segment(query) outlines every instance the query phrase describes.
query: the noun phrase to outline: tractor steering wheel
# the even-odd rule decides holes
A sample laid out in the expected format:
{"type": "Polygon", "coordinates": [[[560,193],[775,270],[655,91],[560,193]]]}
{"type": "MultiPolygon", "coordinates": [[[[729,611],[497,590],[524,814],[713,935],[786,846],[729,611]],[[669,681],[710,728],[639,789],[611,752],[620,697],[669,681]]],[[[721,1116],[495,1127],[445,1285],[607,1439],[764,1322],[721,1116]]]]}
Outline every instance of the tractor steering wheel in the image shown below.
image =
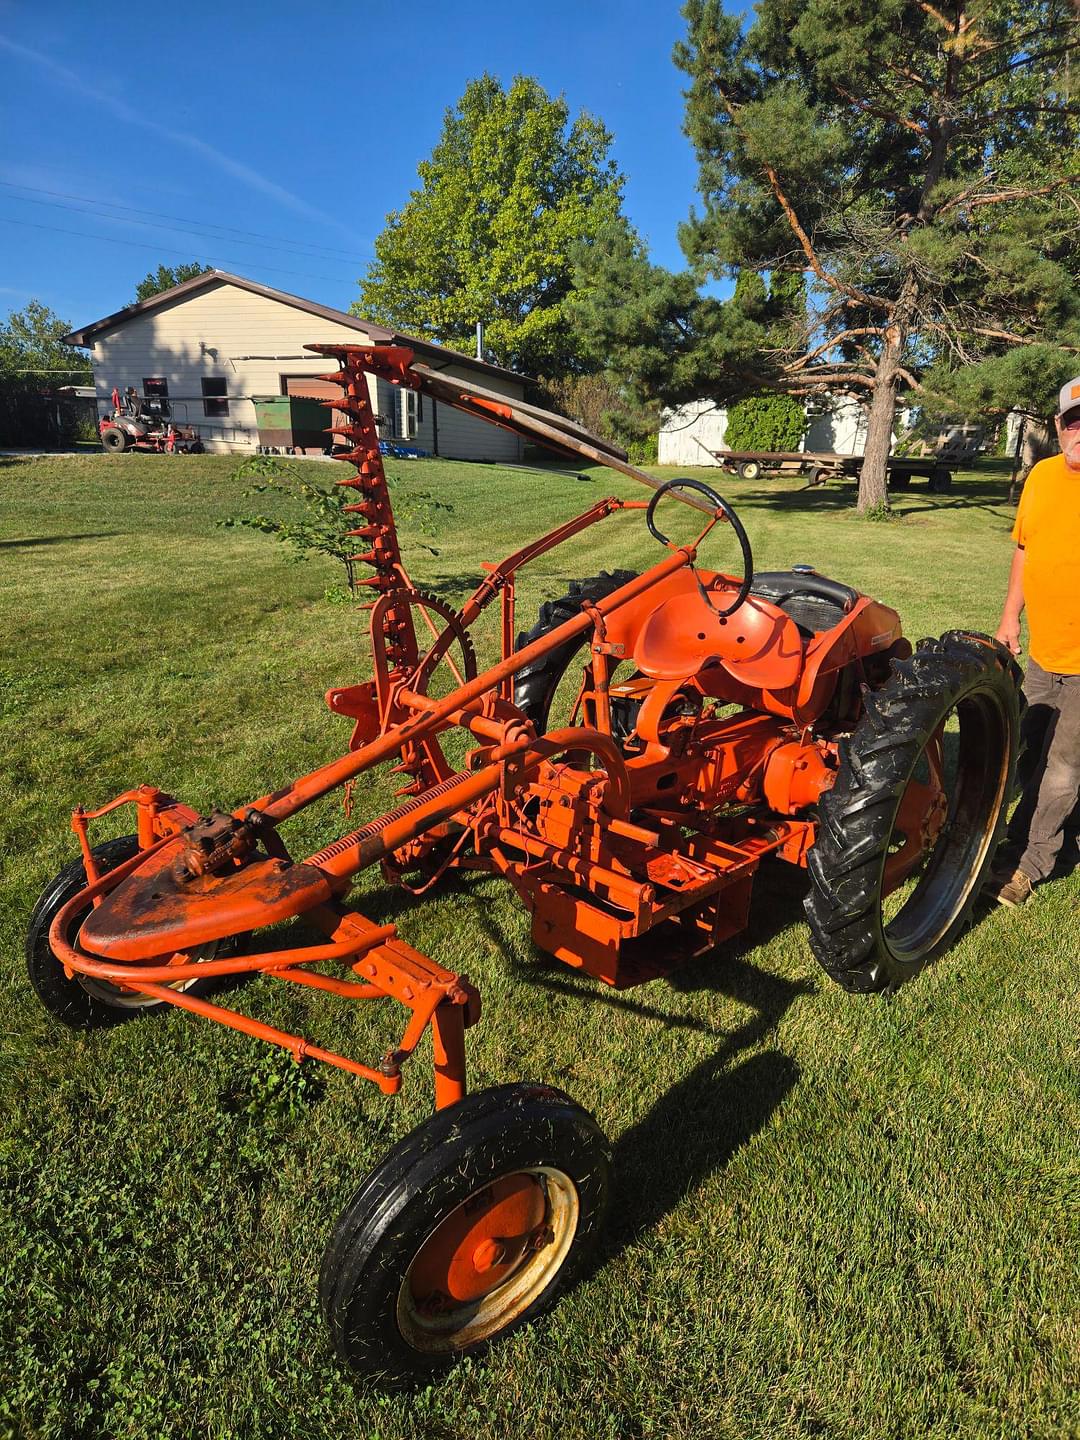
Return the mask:
{"type": "Polygon", "coordinates": [[[732,506],[705,483],[691,478],[667,481],[655,491],[646,512],[646,522],[650,532],[657,541],[666,547],[670,547],[670,540],[657,529],[654,519],[655,510],[660,500],[671,490],[690,488],[700,492],[732,526],[740,543],[743,565],[743,574],[735,600],[726,609],[718,609],[710,602],[700,580],[698,584],[706,601],[719,617],[723,618],[731,614],[745,602],[753,581],[753,558],[750,543],[745,530],[732,506]]]}

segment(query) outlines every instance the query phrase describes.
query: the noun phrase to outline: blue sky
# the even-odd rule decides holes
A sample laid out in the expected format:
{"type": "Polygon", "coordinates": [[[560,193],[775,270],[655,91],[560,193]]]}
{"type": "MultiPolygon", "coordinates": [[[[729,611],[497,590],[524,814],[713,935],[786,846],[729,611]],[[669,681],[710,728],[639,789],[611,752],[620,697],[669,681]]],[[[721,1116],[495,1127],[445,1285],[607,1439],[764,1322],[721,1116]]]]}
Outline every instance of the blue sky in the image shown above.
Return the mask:
{"type": "Polygon", "coordinates": [[[402,205],[439,133],[443,114],[474,76],[488,69],[506,82],[517,72],[535,75],[551,93],[564,93],[573,113],[585,108],[602,119],[615,136],[613,154],[627,178],[625,209],[661,264],[681,264],[675,230],[694,200],[695,164],[682,128],[684,78],[669,57],[684,28],[676,0],[547,0],[527,6],[511,0],[448,4],[423,0],[303,6],[281,0],[175,6],[95,6],[63,0],[0,0],[0,315],[37,297],[78,326],[129,303],[139,280],[157,264],[199,259],[324,303],[348,308],[387,211],[402,205]]]}

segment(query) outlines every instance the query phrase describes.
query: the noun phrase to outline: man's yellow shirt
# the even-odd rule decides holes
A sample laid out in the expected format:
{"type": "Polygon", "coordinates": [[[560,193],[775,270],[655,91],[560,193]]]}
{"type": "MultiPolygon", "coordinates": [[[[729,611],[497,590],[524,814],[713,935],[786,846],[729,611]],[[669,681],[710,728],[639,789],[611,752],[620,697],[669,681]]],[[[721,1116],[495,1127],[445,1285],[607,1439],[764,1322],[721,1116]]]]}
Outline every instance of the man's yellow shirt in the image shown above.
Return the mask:
{"type": "Polygon", "coordinates": [[[1025,482],[1012,535],[1025,552],[1023,589],[1030,639],[1030,655],[1046,672],[1080,674],[1080,469],[1070,469],[1062,454],[1036,463],[1025,482]]]}

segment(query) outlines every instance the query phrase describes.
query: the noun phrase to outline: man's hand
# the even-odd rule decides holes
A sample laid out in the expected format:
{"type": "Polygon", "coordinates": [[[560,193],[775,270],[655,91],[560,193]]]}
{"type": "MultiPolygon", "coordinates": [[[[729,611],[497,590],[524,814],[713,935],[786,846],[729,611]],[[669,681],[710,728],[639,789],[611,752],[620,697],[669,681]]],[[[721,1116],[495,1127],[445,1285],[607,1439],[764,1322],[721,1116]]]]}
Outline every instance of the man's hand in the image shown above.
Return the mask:
{"type": "Polygon", "coordinates": [[[1007,647],[1014,656],[1019,656],[1021,652],[1020,635],[1020,622],[1019,617],[1003,616],[994,638],[1007,647]]]}

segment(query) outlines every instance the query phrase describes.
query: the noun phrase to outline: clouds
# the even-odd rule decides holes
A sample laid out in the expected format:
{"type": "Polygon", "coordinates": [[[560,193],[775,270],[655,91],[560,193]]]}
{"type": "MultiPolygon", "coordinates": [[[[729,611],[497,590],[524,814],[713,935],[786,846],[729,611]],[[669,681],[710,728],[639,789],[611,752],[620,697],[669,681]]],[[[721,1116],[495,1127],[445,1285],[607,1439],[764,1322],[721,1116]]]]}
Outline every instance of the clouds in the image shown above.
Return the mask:
{"type": "Polygon", "coordinates": [[[0,36],[0,49],[47,72],[58,84],[106,110],[126,124],[138,127],[174,145],[188,150],[205,163],[214,166],[245,186],[268,197],[289,210],[337,229],[346,229],[338,219],[301,198],[261,173],[191,133],[173,128],[141,114],[124,100],[99,89],[74,71],[37,50],[0,36]]]}

